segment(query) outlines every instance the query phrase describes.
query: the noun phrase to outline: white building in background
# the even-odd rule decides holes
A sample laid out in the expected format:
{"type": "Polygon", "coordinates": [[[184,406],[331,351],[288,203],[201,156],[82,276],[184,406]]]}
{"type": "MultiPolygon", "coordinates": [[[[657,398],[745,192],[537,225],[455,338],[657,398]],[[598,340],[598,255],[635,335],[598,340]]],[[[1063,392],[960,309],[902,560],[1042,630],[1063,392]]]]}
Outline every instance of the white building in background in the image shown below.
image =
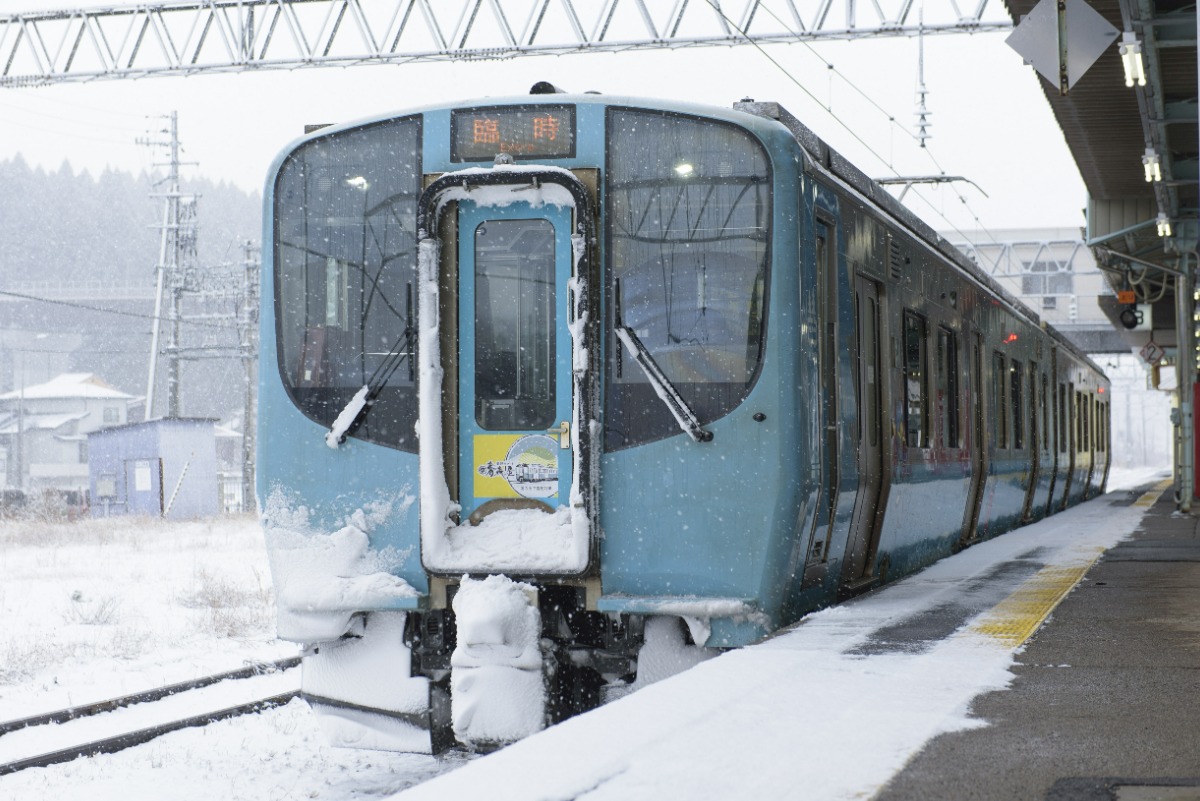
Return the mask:
{"type": "Polygon", "coordinates": [[[1112,380],[1112,450],[1116,467],[1169,466],[1172,460],[1172,426],[1170,417],[1174,394],[1153,389],[1148,366],[1129,346],[1100,307],[1100,299],[1114,294],[1081,235],[1081,229],[1020,229],[942,234],[1005,288],[1089,354],[1112,380]]]}
{"type": "Polygon", "coordinates": [[[0,489],[23,491],[28,497],[52,490],[84,497],[89,481],[88,468],[87,433],[101,429],[128,423],[130,407],[139,404],[142,400],[110,386],[92,373],[63,373],[44,383],[20,388],[0,396],[0,489]]]}
{"type": "Polygon", "coordinates": [[[1011,229],[942,234],[1013,294],[1019,297],[1045,321],[1065,332],[1078,328],[1112,329],[1111,323],[1098,305],[1098,297],[1114,294],[1082,238],[1080,229],[1011,229]]]}

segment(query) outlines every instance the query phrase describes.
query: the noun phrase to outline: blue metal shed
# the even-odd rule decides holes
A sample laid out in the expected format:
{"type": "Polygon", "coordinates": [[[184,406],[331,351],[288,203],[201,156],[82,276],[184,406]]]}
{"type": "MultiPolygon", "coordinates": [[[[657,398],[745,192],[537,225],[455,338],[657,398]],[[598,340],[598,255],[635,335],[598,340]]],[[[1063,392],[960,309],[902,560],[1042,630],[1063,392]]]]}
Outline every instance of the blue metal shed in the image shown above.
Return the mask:
{"type": "Polygon", "coordinates": [[[134,514],[179,519],[216,515],[220,511],[215,440],[215,420],[206,418],[164,418],[100,430],[88,434],[89,473],[92,517],[134,514]]]}

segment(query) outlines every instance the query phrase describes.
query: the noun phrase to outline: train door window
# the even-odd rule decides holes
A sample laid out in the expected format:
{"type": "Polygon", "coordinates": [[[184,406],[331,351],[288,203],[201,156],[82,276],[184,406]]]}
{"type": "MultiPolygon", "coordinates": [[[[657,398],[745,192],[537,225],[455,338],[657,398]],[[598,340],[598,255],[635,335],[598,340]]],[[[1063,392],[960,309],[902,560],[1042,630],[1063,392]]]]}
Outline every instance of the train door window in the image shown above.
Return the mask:
{"type": "Polygon", "coordinates": [[[1095,397],[1090,395],[1087,397],[1088,417],[1088,444],[1089,450],[1096,450],[1096,442],[1097,442],[1095,421],[1096,403],[1095,397]]]}
{"type": "Polygon", "coordinates": [[[416,383],[412,360],[413,304],[416,275],[416,206],[421,187],[421,117],[407,117],[313,138],[301,144],[285,159],[274,181],[272,222],[278,356],[281,379],[293,403],[311,419],[328,428],[356,394],[385,365],[407,359],[378,389],[371,411],[349,435],[415,453],[416,383]]]}
{"type": "Polygon", "coordinates": [[[1048,451],[1050,448],[1050,431],[1049,400],[1048,396],[1049,390],[1049,384],[1047,375],[1043,374],[1041,377],[1041,390],[1040,405],[1042,421],[1042,449],[1048,451]]]}
{"type": "Polygon", "coordinates": [[[992,407],[995,411],[993,417],[993,428],[995,435],[995,447],[1004,448],[1008,447],[1008,428],[1007,424],[1008,414],[1006,383],[1007,376],[1005,358],[1000,352],[994,352],[992,370],[992,407]]]}
{"type": "Polygon", "coordinates": [[[905,421],[906,443],[909,447],[924,448],[929,446],[928,404],[926,384],[927,368],[927,323],[924,317],[907,310],[904,314],[904,345],[905,421]]]}
{"type": "Polygon", "coordinates": [[[475,395],[477,423],[486,430],[528,429],[550,426],[556,417],[555,358],[555,336],[556,332],[554,228],[549,220],[490,220],[475,229],[475,395]]]}
{"type": "Polygon", "coordinates": [[[862,400],[861,409],[867,420],[869,446],[874,448],[879,446],[879,375],[880,371],[879,358],[879,338],[878,322],[879,318],[878,299],[874,296],[867,296],[866,301],[866,308],[860,310],[863,332],[859,358],[865,361],[864,380],[871,385],[860,388],[862,400]]]}
{"type": "Polygon", "coordinates": [[[1069,449],[1068,430],[1069,432],[1068,415],[1068,390],[1065,384],[1060,383],[1058,390],[1058,450],[1063,453],[1069,449]]]}
{"type": "MultiPolygon", "coordinates": [[[[837,337],[838,279],[835,224],[820,211],[814,225],[816,260],[819,316],[822,321],[821,335],[819,339],[819,367],[821,379],[821,401],[824,438],[822,446],[822,461],[827,477],[824,482],[824,510],[822,522],[831,526],[836,513],[838,486],[840,476],[839,445],[840,430],[836,420],[841,407],[838,400],[837,337]]],[[[825,542],[827,552],[830,539],[827,535],[825,542]]]]}
{"type": "Polygon", "coordinates": [[[955,332],[939,326],[937,346],[938,373],[937,380],[937,404],[942,422],[942,445],[947,448],[962,448],[959,416],[958,367],[958,352],[955,332]]]}
{"type": "Polygon", "coordinates": [[[1085,396],[1084,403],[1087,404],[1087,450],[1090,451],[1096,450],[1096,399],[1089,395],[1085,396]]]}
{"type": "Polygon", "coordinates": [[[1110,429],[1111,425],[1111,408],[1110,402],[1105,404],[1103,417],[1104,421],[1103,427],[1104,429],[1105,452],[1109,451],[1108,445],[1109,445],[1111,438],[1111,433],[1110,429]]]}
{"type": "Polygon", "coordinates": [[[1075,393],[1075,410],[1074,414],[1075,426],[1075,451],[1080,452],[1088,449],[1084,444],[1084,393],[1077,391],[1075,393]]]}
{"type": "Polygon", "coordinates": [[[1092,447],[1092,442],[1090,421],[1091,401],[1090,397],[1085,394],[1082,399],[1082,404],[1083,410],[1082,417],[1083,439],[1082,447],[1084,451],[1090,451],[1092,447]]]}
{"type": "MultiPolygon", "coordinates": [[[[762,360],[772,197],[770,164],[764,147],[748,132],[737,125],[678,114],[610,107],[607,118],[606,225],[610,315],[621,314],[621,324],[635,331],[650,356],[703,425],[730,413],[748,395],[762,360]]],[[[680,426],[643,371],[632,364],[613,328],[607,347],[605,444],[609,451],[680,434],[680,426]]]]}
{"type": "Polygon", "coordinates": [[[1011,388],[1010,395],[1012,426],[1012,447],[1020,449],[1024,446],[1024,433],[1022,407],[1023,397],[1023,375],[1021,362],[1014,360],[1010,362],[1009,377],[1011,388]]]}
{"type": "Polygon", "coordinates": [[[1110,418],[1108,411],[1109,407],[1109,403],[1103,403],[1101,411],[1101,450],[1108,452],[1108,429],[1110,418]]]}
{"type": "Polygon", "coordinates": [[[1031,450],[1038,450],[1040,446],[1039,417],[1040,410],[1039,403],[1039,389],[1037,379],[1037,372],[1038,366],[1036,362],[1030,362],[1027,370],[1028,386],[1028,403],[1026,409],[1026,418],[1028,422],[1028,435],[1031,450]]]}

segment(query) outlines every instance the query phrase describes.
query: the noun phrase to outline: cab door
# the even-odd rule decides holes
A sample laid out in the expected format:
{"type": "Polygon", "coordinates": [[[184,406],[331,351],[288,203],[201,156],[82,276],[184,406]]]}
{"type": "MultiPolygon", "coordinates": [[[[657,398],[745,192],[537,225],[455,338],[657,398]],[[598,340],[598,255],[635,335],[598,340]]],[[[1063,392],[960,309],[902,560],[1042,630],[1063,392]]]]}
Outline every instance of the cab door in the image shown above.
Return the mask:
{"type": "Polygon", "coordinates": [[[536,508],[549,513],[570,501],[572,475],[572,341],[568,322],[568,284],[572,276],[571,210],[551,205],[534,207],[524,201],[505,205],[481,205],[464,199],[458,209],[458,309],[459,333],[457,450],[460,522],[476,524],[496,510],[536,508]]]}

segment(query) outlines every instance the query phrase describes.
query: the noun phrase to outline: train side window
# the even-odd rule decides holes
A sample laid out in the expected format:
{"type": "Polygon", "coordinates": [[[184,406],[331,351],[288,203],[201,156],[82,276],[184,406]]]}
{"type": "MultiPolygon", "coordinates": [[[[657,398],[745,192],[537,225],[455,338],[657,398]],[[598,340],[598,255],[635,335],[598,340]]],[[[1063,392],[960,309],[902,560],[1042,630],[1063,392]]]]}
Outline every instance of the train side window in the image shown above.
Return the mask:
{"type": "Polygon", "coordinates": [[[937,348],[938,371],[937,382],[937,403],[942,419],[942,436],[943,446],[949,448],[962,448],[959,418],[958,365],[958,350],[955,332],[939,326],[937,348]]]}
{"type": "MultiPolygon", "coordinates": [[[[735,409],[750,392],[762,359],[771,217],[771,167],[764,147],[748,132],[733,124],[678,114],[611,107],[607,119],[606,224],[610,315],[621,314],[621,324],[634,330],[650,355],[703,425],[735,409]]],[[[609,451],[680,434],[679,425],[644,373],[627,359],[614,332],[609,338],[605,400],[605,446],[609,451]]]]}
{"type": "Polygon", "coordinates": [[[1024,431],[1022,410],[1023,394],[1023,374],[1021,361],[1012,360],[1009,367],[1010,397],[1012,425],[1012,447],[1019,449],[1024,446],[1024,431]]]}
{"type": "Polygon", "coordinates": [[[909,447],[924,448],[929,447],[928,402],[926,385],[927,367],[927,323],[924,317],[907,310],[904,314],[904,349],[905,421],[906,443],[909,447]]]}
{"type": "Polygon", "coordinates": [[[992,370],[992,390],[993,429],[995,433],[995,444],[997,448],[1008,448],[1008,428],[1007,423],[1008,413],[1006,385],[1007,374],[1006,370],[1005,357],[1000,352],[994,352],[992,370]]]}

